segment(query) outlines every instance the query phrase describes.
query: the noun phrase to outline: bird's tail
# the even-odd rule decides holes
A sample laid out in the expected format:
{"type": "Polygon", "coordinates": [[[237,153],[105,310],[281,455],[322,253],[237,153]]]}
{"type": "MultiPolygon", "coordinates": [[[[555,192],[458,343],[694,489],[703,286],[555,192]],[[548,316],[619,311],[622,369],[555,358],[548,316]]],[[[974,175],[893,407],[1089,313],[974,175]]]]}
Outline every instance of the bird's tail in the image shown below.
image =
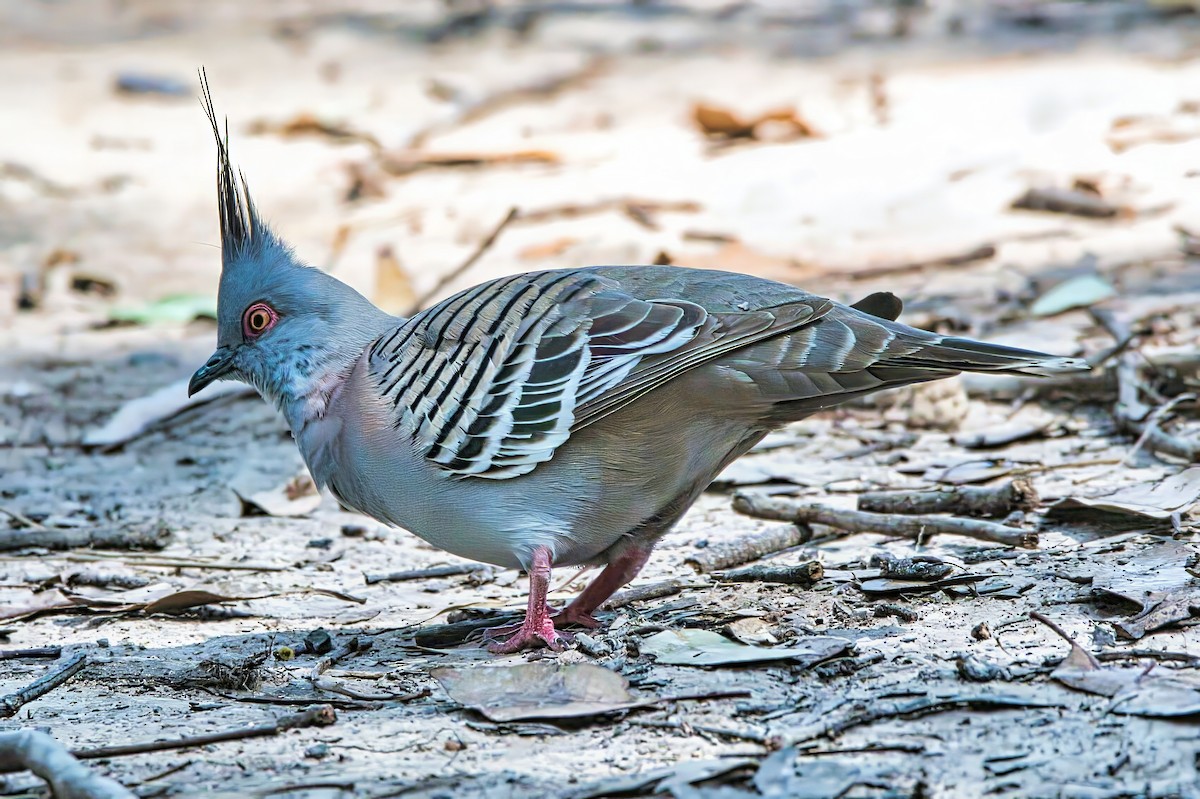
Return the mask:
{"type": "Polygon", "coordinates": [[[1089,370],[1089,365],[1083,359],[1050,355],[1045,353],[949,336],[938,336],[926,334],[912,352],[901,355],[880,358],[875,368],[926,369],[978,372],[988,372],[1046,376],[1089,370]]]}

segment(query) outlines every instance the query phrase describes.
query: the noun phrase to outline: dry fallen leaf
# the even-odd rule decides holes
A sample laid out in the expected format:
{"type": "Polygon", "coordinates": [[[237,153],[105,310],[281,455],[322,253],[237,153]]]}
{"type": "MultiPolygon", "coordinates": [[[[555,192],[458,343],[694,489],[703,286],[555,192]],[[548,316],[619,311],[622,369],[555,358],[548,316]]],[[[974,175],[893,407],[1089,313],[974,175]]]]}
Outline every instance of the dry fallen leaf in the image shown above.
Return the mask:
{"type": "Polygon", "coordinates": [[[1164,480],[1147,482],[1096,497],[1064,497],[1049,508],[1048,515],[1065,518],[1088,511],[1139,517],[1158,520],[1169,520],[1174,514],[1185,512],[1200,500],[1200,466],[1192,466],[1164,480]]]}
{"type": "Polygon", "coordinates": [[[288,120],[281,122],[273,122],[265,120],[256,120],[247,125],[247,132],[253,135],[273,134],[288,138],[307,136],[321,137],[339,143],[364,142],[374,149],[381,147],[378,140],[371,134],[355,130],[343,123],[320,119],[310,112],[300,112],[288,120]]]}
{"type": "Polygon", "coordinates": [[[1052,678],[1067,686],[1086,693],[1108,697],[1113,699],[1110,712],[1118,714],[1165,718],[1188,716],[1200,713],[1200,677],[1195,672],[1142,666],[1104,666],[1075,642],[1056,629],[1070,644],[1071,652],[1051,674],[1052,678]]]}
{"type": "Polygon", "coordinates": [[[726,108],[704,103],[695,103],[693,107],[693,120],[702,132],[710,138],[725,140],[744,138],[765,141],[785,141],[814,137],[818,135],[811,125],[799,116],[792,106],[773,109],[751,118],[741,118],[726,108]]]}
{"type": "Polygon", "coordinates": [[[318,508],[322,500],[321,496],[309,475],[305,473],[296,477],[281,485],[269,490],[253,492],[235,487],[234,492],[242,502],[242,516],[263,515],[278,517],[299,517],[306,516],[318,508]]]}
{"type": "Polygon", "coordinates": [[[437,667],[430,672],[453,700],[478,711],[491,721],[502,722],[531,719],[554,719],[587,717],[630,708],[643,704],[628,692],[628,682],[616,672],[593,664],[567,664],[546,660],[507,666],[459,667],[453,666],[437,667]]]}
{"type": "Polygon", "coordinates": [[[701,666],[713,666],[786,660],[798,661],[808,666],[835,656],[849,649],[851,643],[844,639],[829,637],[815,637],[800,639],[791,646],[770,648],[741,644],[711,631],[688,628],[677,630],[663,630],[643,640],[639,646],[640,652],[653,656],[658,664],[701,666]]]}

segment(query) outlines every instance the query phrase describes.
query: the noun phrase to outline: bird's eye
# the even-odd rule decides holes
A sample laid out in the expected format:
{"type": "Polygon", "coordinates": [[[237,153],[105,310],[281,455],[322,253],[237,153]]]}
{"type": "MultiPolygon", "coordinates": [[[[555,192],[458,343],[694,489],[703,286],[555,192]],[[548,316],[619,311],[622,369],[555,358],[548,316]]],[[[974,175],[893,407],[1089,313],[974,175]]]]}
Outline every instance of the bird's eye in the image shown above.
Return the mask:
{"type": "Polygon", "coordinates": [[[261,303],[257,303],[246,310],[243,317],[243,328],[246,335],[252,337],[260,335],[272,326],[278,317],[268,305],[261,303]]]}

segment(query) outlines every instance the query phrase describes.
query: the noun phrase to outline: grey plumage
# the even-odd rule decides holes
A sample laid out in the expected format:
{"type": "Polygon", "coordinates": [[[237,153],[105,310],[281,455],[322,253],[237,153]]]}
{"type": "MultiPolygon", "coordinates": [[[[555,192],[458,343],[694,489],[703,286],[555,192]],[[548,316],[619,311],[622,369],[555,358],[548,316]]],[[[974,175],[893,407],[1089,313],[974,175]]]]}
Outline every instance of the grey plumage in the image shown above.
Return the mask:
{"type": "Polygon", "coordinates": [[[873,391],[973,371],[1040,375],[1086,368],[1081,361],[930,333],[899,324],[900,300],[881,292],[849,307],[793,287],[740,274],[669,267],[613,266],[515,275],[472,287],[408,319],[392,318],[336,279],[304,265],[262,222],[232,167],[205,81],[204,103],[218,143],[218,185],[223,253],[217,352],[192,378],[193,391],[220,377],[248,381],[282,409],[317,484],[328,487],[346,506],[418,534],[435,545],[462,556],[531,572],[530,612],[521,630],[497,651],[512,651],[536,640],[557,646],[560,639],[544,606],[545,583],[551,566],[601,562],[609,566],[558,619],[592,625],[591,611],[639,570],[657,539],[676,521],[717,473],[775,427],[873,391]]]}

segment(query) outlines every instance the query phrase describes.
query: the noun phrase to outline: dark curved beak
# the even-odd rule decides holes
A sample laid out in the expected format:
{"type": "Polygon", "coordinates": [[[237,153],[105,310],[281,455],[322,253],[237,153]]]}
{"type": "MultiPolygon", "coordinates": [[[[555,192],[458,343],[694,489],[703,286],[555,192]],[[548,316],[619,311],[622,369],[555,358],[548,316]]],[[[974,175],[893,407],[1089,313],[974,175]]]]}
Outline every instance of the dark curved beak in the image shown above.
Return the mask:
{"type": "Polygon", "coordinates": [[[196,371],[189,381],[188,390],[189,398],[213,382],[223,377],[232,370],[234,351],[229,347],[219,347],[202,367],[196,371]]]}

